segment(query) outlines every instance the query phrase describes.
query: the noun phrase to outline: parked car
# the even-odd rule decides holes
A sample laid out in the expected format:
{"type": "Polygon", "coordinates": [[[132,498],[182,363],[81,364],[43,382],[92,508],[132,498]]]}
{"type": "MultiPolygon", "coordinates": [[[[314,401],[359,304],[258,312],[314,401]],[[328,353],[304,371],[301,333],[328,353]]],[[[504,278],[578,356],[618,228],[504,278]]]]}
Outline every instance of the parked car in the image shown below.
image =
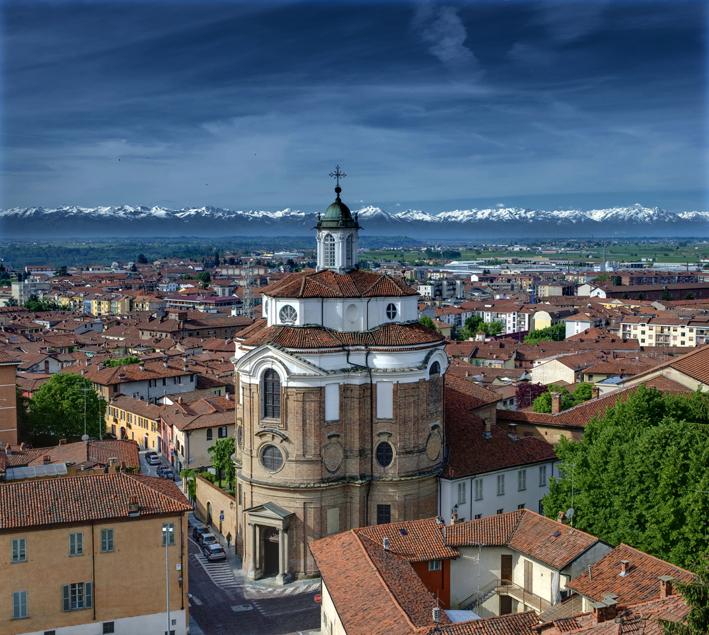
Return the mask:
{"type": "Polygon", "coordinates": [[[171,479],[171,480],[175,480],[175,474],[172,468],[168,466],[160,465],[157,470],[157,474],[159,477],[171,479]]]}
{"type": "Polygon", "coordinates": [[[210,534],[210,529],[206,526],[197,526],[193,528],[192,535],[193,538],[197,543],[201,545],[201,537],[206,534],[210,534]]]}
{"type": "Polygon", "coordinates": [[[153,466],[161,464],[161,460],[157,453],[153,452],[148,452],[145,456],[146,460],[148,464],[153,466]]]}
{"type": "Polygon", "coordinates": [[[221,561],[226,559],[226,554],[223,548],[218,544],[207,544],[202,547],[202,551],[204,555],[208,561],[221,561]]]}
{"type": "Polygon", "coordinates": [[[208,532],[201,535],[199,541],[201,546],[203,547],[215,544],[219,544],[216,538],[213,534],[208,532]]]}

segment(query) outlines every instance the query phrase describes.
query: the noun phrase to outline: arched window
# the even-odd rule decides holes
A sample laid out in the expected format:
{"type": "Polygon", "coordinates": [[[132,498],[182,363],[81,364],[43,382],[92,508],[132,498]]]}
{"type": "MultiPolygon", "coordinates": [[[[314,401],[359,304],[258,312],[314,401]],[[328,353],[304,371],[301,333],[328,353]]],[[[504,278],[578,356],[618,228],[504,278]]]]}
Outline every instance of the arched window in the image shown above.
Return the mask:
{"type": "Polygon", "coordinates": [[[297,311],[293,306],[289,305],[285,305],[280,309],[279,315],[281,323],[286,324],[295,324],[298,316],[297,311]]]}
{"type": "Polygon", "coordinates": [[[441,368],[439,362],[435,361],[431,366],[429,370],[429,376],[435,376],[440,375],[441,371],[441,368]]]}
{"type": "Polygon", "coordinates": [[[273,369],[269,369],[264,372],[262,380],[262,406],[263,418],[280,418],[280,378],[277,372],[273,369]]]}
{"type": "Polygon", "coordinates": [[[346,266],[350,268],[353,264],[353,238],[351,234],[346,237],[346,266]]]}
{"type": "Polygon", "coordinates": [[[327,234],[323,240],[323,265],[326,267],[335,267],[335,239],[331,234],[327,234]]]}

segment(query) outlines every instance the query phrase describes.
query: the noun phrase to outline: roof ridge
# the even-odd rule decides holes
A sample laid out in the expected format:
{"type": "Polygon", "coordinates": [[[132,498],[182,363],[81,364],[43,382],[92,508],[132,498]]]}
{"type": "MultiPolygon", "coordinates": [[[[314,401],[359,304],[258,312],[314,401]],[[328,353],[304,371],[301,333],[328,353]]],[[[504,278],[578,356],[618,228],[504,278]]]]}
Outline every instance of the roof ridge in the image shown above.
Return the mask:
{"type": "Polygon", "coordinates": [[[684,568],[671,562],[662,559],[652,554],[645,552],[626,543],[620,542],[614,549],[610,551],[606,555],[613,553],[618,547],[626,547],[642,555],[662,563],[683,571],[692,575],[696,577],[696,574],[690,570],[684,568]]]}

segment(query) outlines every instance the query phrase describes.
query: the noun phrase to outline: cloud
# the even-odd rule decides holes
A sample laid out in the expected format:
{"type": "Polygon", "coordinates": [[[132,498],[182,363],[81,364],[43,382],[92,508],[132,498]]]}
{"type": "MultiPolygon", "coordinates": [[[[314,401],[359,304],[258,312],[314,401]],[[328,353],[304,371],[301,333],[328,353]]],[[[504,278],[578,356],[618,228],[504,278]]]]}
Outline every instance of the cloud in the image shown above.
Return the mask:
{"type": "Polygon", "coordinates": [[[482,73],[482,69],[479,61],[471,49],[466,44],[468,34],[465,26],[456,8],[448,6],[434,6],[428,3],[419,6],[414,16],[413,25],[420,38],[428,47],[429,52],[447,67],[459,70],[465,70],[482,73]]]}

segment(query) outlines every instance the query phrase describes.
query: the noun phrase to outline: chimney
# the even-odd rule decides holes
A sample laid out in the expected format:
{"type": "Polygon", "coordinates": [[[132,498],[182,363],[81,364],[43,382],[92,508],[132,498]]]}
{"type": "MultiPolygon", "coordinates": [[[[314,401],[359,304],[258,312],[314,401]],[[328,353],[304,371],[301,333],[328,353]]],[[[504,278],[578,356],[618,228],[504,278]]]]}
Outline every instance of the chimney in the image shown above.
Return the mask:
{"type": "Polygon", "coordinates": [[[388,537],[383,537],[382,543],[384,551],[389,551],[390,547],[390,541],[388,537]]]}
{"type": "Polygon", "coordinates": [[[557,392],[551,392],[551,414],[558,414],[561,410],[561,394],[557,392]]]}
{"type": "Polygon", "coordinates": [[[600,397],[600,387],[596,385],[592,385],[592,399],[596,399],[600,397]]]}
{"type": "Polygon", "coordinates": [[[607,596],[600,602],[593,603],[592,607],[593,623],[598,624],[615,618],[617,614],[617,603],[614,596],[607,596]]]}
{"type": "Polygon", "coordinates": [[[136,496],[132,496],[129,498],[128,511],[128,517],[136,517],[140,515],[140,506],[138,500],[136,496]]]}
{"type": "Polygon", "coordinates": [[[457,506],[456,504],[453,508],[452,513],[451,511],[450,525],[454,525],[459,522],[458,517],[459,519],[458,513],[457,506]]]}
{"type": "Polygon", "coordinates": [[[483,437],[486,439],[492,439],[491,423],[489,420],[485,420],[484,423],[484,430],[483,437]]]}
{"type": "Polygon", "coordinates": [[[508,426],[509,431],[508,435],[510,439],[514,442],[518,441],[517,428],[517,424],[515,423],[509,423],[508,426]]]}
{"type": "Polygon", "coordinates": [[[65,439],[60,439],[59,441],[59,445],[65,445],[67,444],[67,440],[65,439]]]}
{"type": "Polygon", "coordinates": [[[621,571],[619,575],[619,576],[624,577],[628,575],[629,571],[629,560],[621,560],[620,565],[621,563],[621,571]]]}
{"type": "Polygon", "coordinates": [[[566,515],[564,511],[560,511],[557,516],[557,522],[562,523],[566,520],[566,515]]]}
{"type": "Polygon", "coordinates": [[[50,456],[45,454],[42,458],[43,462],[43,464],[50,464],[51,462],[51,458],[50,456]]]}
{"type": "Polygon", "coordinates": [[[664,575],[659,577],[660,585],[660,598],[663,599],[673,595],[673,589],[672,580],[674,579],[670,576],[664,575]]]}
{"type": "Polygon", "coordinates": [[[20,451],[23,452],[25,451],[26,447],[24,442],[21,442],[20,445],[20,451]]]}

